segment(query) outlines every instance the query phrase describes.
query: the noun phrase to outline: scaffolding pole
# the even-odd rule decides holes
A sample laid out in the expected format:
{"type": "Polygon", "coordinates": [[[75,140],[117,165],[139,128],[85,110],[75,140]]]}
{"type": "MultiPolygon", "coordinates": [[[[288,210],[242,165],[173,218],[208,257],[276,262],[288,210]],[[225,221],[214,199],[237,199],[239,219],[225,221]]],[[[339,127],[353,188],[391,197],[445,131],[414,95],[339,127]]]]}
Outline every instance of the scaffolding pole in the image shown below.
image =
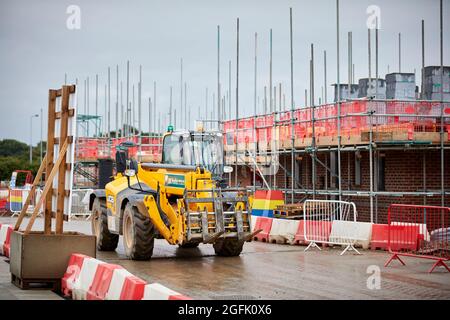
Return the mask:
{"type": "Polygon", "coordinates": [[[293,79],[293,36],[292,13],[292,6],[290,9],[290,66],[291,98],[291,110],[290,114],[291,122],[291,144],[292,142],[291,151],[291,192],[292,190],[291,197],[291,203],[294,203],[294,185],[295,175],[294,158],[295,154],[294,152],[295,146],[294,123],[294,98],[293,93],[294,87],[293,89],[294,84],[293,79]]]}
{"type": "Polygon", "coordinates": [[[338,173],[339,179],[338,177],[339,200],[340,202],[342,199],[341,176],[341,107],[340,84],[340,62],[339,39],[340,34],[339,27],[339,0],[336,0],[336,21],[337,43],[337,85],[338,91],[337,89],[338,117],[337,129],[338,151],[337,149],[338,157],[338,173]]]}

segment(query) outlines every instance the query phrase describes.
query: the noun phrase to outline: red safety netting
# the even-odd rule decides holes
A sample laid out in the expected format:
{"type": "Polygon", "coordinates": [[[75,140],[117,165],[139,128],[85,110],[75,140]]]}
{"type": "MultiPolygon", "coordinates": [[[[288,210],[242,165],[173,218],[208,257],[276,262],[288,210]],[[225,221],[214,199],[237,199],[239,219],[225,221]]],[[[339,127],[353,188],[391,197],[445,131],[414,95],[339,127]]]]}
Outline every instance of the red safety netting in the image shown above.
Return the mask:
{"type": "Polygon", "coordinates": [[[94,160],[108,158],[114,158],[118,146],[123,142],[130,141],[136,144],[136,146],[128,148],[128,155],[136,158],[140,150],[142,156],[149,156],[156,159],[160,156],[162,145],[160,136],[141,136],[143,137],[135,136],[132,137],[112,138],[110,139],[102,137],[81,137],[77,138],[76,149],[76,159],[80,161],[94,160]]]}
{"type": "MultiPolygon", "coordinates": [[[[376,133],[394,133],[397,140],[413,140],[416,132],[431,132],[438,133],[442,127],[445,132],[450,132],[450,118],[445,118],[443,124],[440,119],[441,109],[444,115],[450,115],[450,103],[443,103],[423,101],[381,101],[359,100],[357,101],[345,101],[340,104],[340,122],[341,136],[347,138],[356,137],[360,138],[362,133],[366,133],[370,130],[376,133]]],[[[237,138],[235,133],[236,119],[224,122],[225,141],[228,146],[237,143],[251,142],[253,138],[252,131],[254,120],[256,128],[256,141],[264,144],[276,138],[281,142],[291,140],[292,131],[291,111],[285,111],[278,114],[262,115],[256,117],[239,119],[237,138]],[[278,131],[277,136],[273,133],[278,131]]],[[[314,121],[313,123],[312,107],[298,108],[293,111],[294,116],[293,125],[295,139],[311,138],[314,130],[315,138],[328,137],[336,137],[338,133],[338,105],[333,103],[314,107],[314,121]]]]}

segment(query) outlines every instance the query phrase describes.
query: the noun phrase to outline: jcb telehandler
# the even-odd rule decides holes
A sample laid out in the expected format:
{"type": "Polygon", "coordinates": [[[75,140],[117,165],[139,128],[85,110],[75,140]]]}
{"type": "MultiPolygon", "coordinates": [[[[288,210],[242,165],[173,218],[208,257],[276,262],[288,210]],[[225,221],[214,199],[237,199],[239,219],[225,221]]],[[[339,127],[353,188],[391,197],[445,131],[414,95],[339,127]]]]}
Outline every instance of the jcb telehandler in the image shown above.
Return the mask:
{"type": "Polygon", "coordinates": [[[183,248],[196,247],[199,243],[212,244],[217,255],[222,256],[236,256],[241,253],[244,242],[252,239],[248,195],[244,188],[222,188],[223,174],[232,171],[232,167],[223,166],[223,137],[219,132],[187,131],[173,132],[170,128],[163,138],[162,163],[138,163],[133,159],[129,159],[126,144],[116,154],[116,173],[112,181],[106,184],[105,189],[96,190],[91,194],[89,207],[92,213],[92,232],[97,236],[97,250],[116,250],[120,234],[123,235],[123,241],[126,254],[129,258],[136,260],[147,260],[152,256],[155,238],[164,238],[169,243],[183,248]]]}

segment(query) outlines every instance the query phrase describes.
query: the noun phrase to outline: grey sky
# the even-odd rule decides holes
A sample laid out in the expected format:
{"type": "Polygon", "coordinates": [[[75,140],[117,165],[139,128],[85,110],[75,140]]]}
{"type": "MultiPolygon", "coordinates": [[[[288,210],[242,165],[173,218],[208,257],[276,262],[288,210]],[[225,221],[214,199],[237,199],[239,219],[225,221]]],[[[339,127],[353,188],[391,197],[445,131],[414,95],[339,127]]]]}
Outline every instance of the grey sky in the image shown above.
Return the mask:
{"type": "MultiPolygon", "coordinates": [[[[221,25],[221,71],[222,93],[228,91],[228,61],[232,60],[232,107],[234,111],[236,58],[236,17],[240,17],[240,113],[249,116],[253,109],[253,76],[254,32],[258,32],[258,94],[262,100],[264,86],[269,84],[269,29],[273,28],[273,84],[281,82],[289,102],[289,7],[293,6],[294,26],[294,98],[297,106],[304,105],[304,90],[309,87],[309,65],[310,43],[315,43],[316,73],[315,82],[316,102],[320,96],[323,83],[323,50],[327,50],[328,62],[328,84],[336,81],[336,55],[335,0],[305,1],[246,0],[217,1],[213,0],[119,1],[62,0],[58,1],[2,0],[0,4],[0,139],[13,138],[28,142],[30,115],[43,108],[45,120],[48,89],[62,86],[66,72],[70,82],[80,79],[79,111],[83,108],[83,80],[90,76],[90,110],[94,114],[95,74],[99,74],[99,113],[104,114],[104,88],[108,66],[112,67],[111,106],[115,104],[115,65],[119,64],[121,80],[125,81],[126,59],[131,60],[132,83],[137,83],[139,63],[143,66],[143,129],[148,130],[147,100],[153,91],[153,80],[157,81],[157,109],[166,115],[169,104],[169,85],[173,86],[174,107],[180,109],[180,57],[184,58],[184,78],[188,84],[187,101],[192,113],[192,119],[198,118],[198,107],[205,113],[205,88],[209,87],[209,110],[211,110],[212,94],[217,92],[216,57],[216,27],[221,25]],[[71,3],[81,7],[81,30],[66,29],[66,9],[71,3]]],[[[384,77],[389,63],[391,72],[398,70],[397,36],[402,32],[402,72],[413,72],[416,67],[420,79],[421,52],[420,21],[425,18],[426,34],[426,65],[439,65],[439,0],[434,0],[341,0],[341,81],[347,81],[347,31],[353,31],[353,60],[355,64],[356,78],[367,77],[367,45],[366,8],[373,3],[381,8],[381,19],[379,73],[384,77]]],[[[449,41],[450,0],[444,0],[444,64],[449,64],[449,41]]],[[[33,128],[33,145],[39,141],[39,122],[35,118],[33,128]]],[[[328,99],[332,99],[332,89],[328,87],[328,99]]]]}

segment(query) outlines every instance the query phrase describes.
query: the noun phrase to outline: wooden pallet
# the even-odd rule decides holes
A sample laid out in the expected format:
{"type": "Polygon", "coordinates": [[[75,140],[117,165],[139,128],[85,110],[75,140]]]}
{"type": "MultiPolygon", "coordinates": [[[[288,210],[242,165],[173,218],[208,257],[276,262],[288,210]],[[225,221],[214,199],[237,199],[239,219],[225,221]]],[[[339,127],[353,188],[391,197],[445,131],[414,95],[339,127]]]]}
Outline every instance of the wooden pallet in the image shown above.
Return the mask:
{"type": "Polygon", "coordinates": [[[59,279],[23,279],[11,274],[11,281],[14,285],[23,290],[36,289],[50,289],[55,292],[59,292],[61,287],[61,280],[59,279]]]}
{"type": "Polygon", "coordinates": [[[275,208],[274,213],[274,217],[281,218],[291,218],[302,217],[303,215],[303,204],[298,203],[296,204],[289,204],[279,205],[275,208]]]}

